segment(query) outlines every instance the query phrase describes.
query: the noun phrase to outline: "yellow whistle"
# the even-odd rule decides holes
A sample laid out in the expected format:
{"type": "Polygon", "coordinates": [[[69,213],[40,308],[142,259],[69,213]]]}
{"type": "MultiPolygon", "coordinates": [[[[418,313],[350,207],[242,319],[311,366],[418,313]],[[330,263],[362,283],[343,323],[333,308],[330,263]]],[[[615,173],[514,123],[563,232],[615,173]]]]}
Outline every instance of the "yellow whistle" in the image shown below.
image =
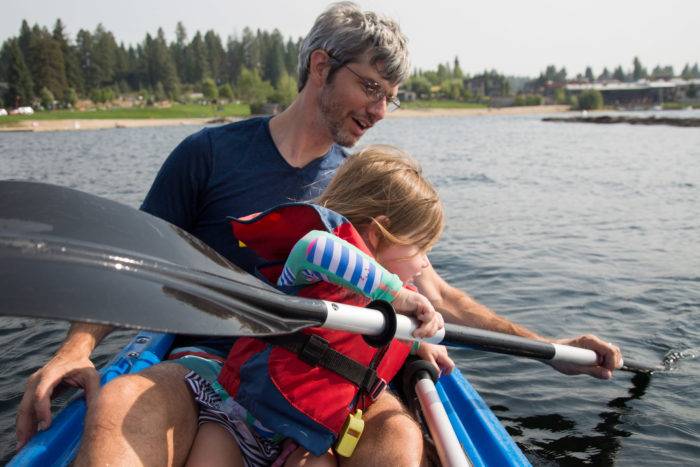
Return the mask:
{"type": "Polygon", "coordinates": [[[354,414],[349,414],[339,435],[335,448],[337,454],[344,457],[350,457],[353,453],[364,429],[364,422],[362,419],[362,410],[358,409],[354,414]]]}

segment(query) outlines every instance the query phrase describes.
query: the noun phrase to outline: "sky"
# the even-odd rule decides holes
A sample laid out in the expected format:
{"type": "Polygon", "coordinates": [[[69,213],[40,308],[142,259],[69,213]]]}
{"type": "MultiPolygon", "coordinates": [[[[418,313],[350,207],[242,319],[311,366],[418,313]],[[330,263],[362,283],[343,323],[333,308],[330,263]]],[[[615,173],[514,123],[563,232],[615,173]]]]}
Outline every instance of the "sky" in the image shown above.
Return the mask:
{"type": "MultiPolygon", "coordinates": [[[[506,75],[536,76],[550,64],[566,68],[570,77],[590,66],[597,75],[606,67],[612,71],[618,65],[631,70],[633,57],[637,56],[650,71],[656,64],[673,65],[677,74],[686,63],[700,62],[700,35],[698,28],[700,0],[585,0],[492,0],[488,1],[448,0],[413,1],[409,0],[386,0],[382,1],[357,1],[363,9],[376,11],[397,19],[408,38],[412,65],[422,69],[435,69],[439,63],[452,62],[457,55],[463,72],[473,74],[493,68],[506,75]]],[[[246,27],[268,30],[278,28],[284,36],[296,38],[307,34],[316,16],[331,2],[312,0],[255,0],[251,1],[217,0],[90,0],[0,0],[0,41],[18,35],[22,19],[51,28],[59,16],[73,39],[80,28],[93,30],[99,22],[116,36],[118,43],[135,44],[143,40],[147,32],[154,33],[161,26],[172,41],[176,23],[182,21],[191,37],[195,31],[215,30],[225,41],[228,36],[238,34],[246,27]]]]}

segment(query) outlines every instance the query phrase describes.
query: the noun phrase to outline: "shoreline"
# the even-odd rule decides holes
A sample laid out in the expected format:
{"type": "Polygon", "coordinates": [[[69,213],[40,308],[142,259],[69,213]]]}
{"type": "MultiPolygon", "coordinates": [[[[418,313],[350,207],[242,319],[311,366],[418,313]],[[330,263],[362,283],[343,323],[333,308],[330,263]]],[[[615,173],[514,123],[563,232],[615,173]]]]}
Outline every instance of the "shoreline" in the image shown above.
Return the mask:
{"type": "MultiPolygon", "coordinates": [[[[205,125],[221,119],[211,118],[138,119],[84,119],[26,120],[5,124],[0,119],[0,132],[28,132],[71,131],[107,129],[189,125],[205,125]]],[[[417,109],[401,109],[396,112],[387,114],[385,118],[422,118],[468,116],[501,115],[525,115],[567,112],[570,107],[559,105],[544,105],[542,106],[491,108],[465,108],[447,109],[439,108],[417,109]]],[[[242,120],[249,117],[233,117],[225,119],[226,122],[242,120]]]]}

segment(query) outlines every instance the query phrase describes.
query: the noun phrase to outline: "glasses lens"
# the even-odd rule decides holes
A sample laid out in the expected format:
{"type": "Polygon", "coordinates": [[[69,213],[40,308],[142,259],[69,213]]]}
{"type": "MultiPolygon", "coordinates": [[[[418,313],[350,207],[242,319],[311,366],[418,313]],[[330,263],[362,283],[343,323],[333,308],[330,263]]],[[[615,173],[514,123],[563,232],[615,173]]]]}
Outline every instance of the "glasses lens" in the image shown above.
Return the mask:
{"type": "Polygon", "coordinates": [[[399,99],[395,97],[388,100],[387,101],[387,110],[388,112],[392,112],[400,108],[400,104],[399,99]]]}

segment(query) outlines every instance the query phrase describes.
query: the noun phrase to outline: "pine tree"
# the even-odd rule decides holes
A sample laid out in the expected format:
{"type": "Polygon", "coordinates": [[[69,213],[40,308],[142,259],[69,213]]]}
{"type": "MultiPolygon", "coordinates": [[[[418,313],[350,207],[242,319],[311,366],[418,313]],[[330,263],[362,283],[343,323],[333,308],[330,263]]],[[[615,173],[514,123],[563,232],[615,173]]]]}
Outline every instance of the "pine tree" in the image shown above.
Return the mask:
{"type": "Polygon", "coordinates": [[[147,34],[144,44],[144,53],[147,65],[147,79],[150,86],[155,88],[160,83],[164,94],[171,98],[176,98],[179,93],[179,82],[176,71],[163,31],[160,27],[154,40],[147,34]]]}
{"type": "Polygon", "coordinates": [[[5,104],[9,107],[16,107],[24,105],[30,105],[34,97],[33,88],[34,87],[29,70],[24,60],[19,44],[19,40],[13,38],[7,40],[4,44],[0,53],[0,66],[2,69],[2,75],[8,84],[8,89],[4,97],[5,104]]]}
{"type": "Polygon", "coordinates": [[[216,82],[222,82],[224,79],[225,53],[220,37],[212,30],[206,32],[204,38],[204,42],[206,50],[206,57],[211,76],[216,82]]]}
{"type": "Polygon", "coordinates": [[[115,72],[116,53],[118,48],[116,41],[112,33],[105,30],[102,24],[99,23],[93,35],[93,56],[92,54],[95,75],[94,77],[96,85],[101,86],[109,85],[114,82],[115,72]]]}
{"type": "Polygon", "coordinates": [[[647,70],[643,67],[638,57],[634,57],[633,63],[632,80],[636,81],[647,78],[648,76],[647,70]]]}
{"type": "Polygon", "coordinates": [[[211,72],[208,64],[206,47],[200,32],[198,31],[193,38],[186,50],[186,82],[191,83],[200,83],[206,78],[211,76],[211,72]]]}
{"type": "Polygon", "coordinates": [[[463,77],[463,72],[461,68],[458,56],[455,56],[454,60],[453,69],[453,77],[456,79],[462,79],[463,77]]]}
{"type": "Polygon", "coordinates": [[[23,20],[20,29],[19,40],[18,44],[20,48],[22,55],[26,59],[29,55],[30,50],[30,45],[32,38],[32,30],[26,20],[23,20]]]}
{"type": "Polygon", "coordinates": [[[81,70],[78,56],[76,48],[69,43],[69,39],[65,31],[65,27],[60,19],[56,20],[52,35],[55,41],[60,45],[63,55],[64,65],[64,69],[68,87],[73,88],[73,90],[81,93],[83,92],[84,82],[81,70]]]}
{"type": "Polygon", "coordinates": [[[284,60],[284,51],[285,51],[283,39],[281,34],[276,28],[271,35],[267,36],[267,45],[264,50],[263,79],[268,81],[275,87],[277,87],[284,72],[286,72],[284,60]]]}
{"type": "Polygon", "coordinates": [[[235,82],[238,80],[244,60],[244,52],[242,43],[234,37],[229,37],[227,45],[225,64],[225,82],[235,82]]]}
{"type": "Polygon", "coordinates": [[[179,80],[183,83],[186,79],[185,71],[186,63],[187,34],[186,30],[182,22],[177,22],[175,33],[176,40],[170,46],[173,59],[177,72],[179,80]]]}
{"type": "Polygon", "coordinates": [[[46,28],[41,28],[36,24],[32,29],[32,33],[29,48],[30,63],[29,67],[35,87],[34,90],[36,95],[40,95],[43,88],[47,88],[51,92],[53,96],[63,96],[68,87],[65,72],[65,68],[61,46],[53,37],[46,28]]]}
{"type": "Polygon", "coordinates": [[[293,77],[298,75],[298,58],[300,46],[300,41],[295,44],[290,37],[286,44],[285,51],[285,67],[288,75],[293,77]]]}
{"type": "Polygon", "coordinates": [[[622,70],[622,66],[618,66],[614,71],[613,74],[613,78],[617,80],[622,82],[626,81],[627,77],[623,69],[622,70]]]}
{"type": "Polygon", "coordinates": [[[589,66],[587,66],[585,72],[585,78],[590,82],[595,81],[594,74],[591,67],[589,66]]]}

